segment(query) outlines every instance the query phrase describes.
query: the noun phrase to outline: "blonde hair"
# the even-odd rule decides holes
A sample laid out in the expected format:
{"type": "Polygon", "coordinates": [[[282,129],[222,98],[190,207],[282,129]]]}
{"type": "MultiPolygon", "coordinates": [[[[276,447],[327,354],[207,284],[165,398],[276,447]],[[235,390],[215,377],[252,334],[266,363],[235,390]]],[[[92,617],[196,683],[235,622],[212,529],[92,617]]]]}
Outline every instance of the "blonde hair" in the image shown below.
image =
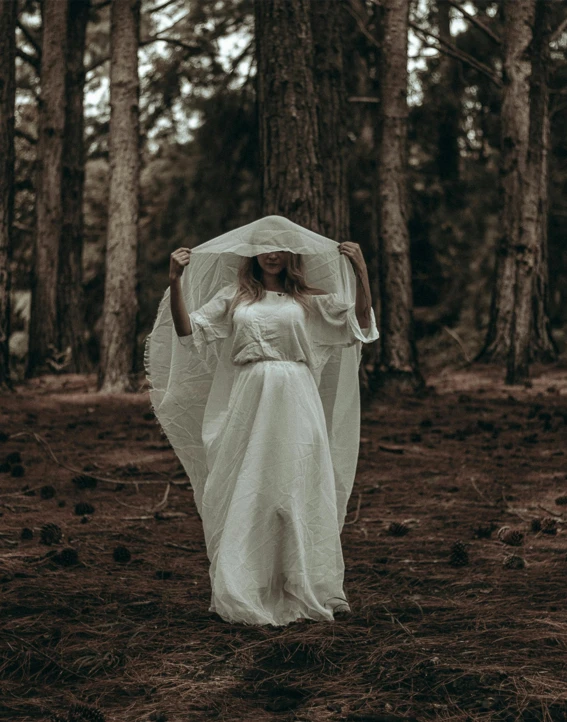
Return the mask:
{"type": "MultiPolygon", "coordinates": [[[[262,280],[262,269],[256,256],[244,258],[239,268],[237,277],[238,289],[229,307],[230,314],[240,302],[253,303],[262,299],[266,296],[266,290],[262,280]]],[[[290,253],[287,266],[280,274],[286,294],[291,295],[309,314],[310,308],[308,299],[310,295],[309,291],[318,290],[306,283],[304,275],[303,259],[300,254],[290,253]]]]}

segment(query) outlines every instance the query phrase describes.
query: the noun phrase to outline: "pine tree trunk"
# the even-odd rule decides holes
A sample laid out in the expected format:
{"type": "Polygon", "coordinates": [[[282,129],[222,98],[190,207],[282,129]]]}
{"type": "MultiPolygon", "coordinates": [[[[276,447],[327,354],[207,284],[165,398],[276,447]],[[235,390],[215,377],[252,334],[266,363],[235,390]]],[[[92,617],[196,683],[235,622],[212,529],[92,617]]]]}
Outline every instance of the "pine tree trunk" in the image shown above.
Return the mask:
{"type": "Polygon", "coordinates": [[[84,58],[86,30],[89,14],[90,0],[69,0],[67,35],[66,115],[63,151],[63,173],[62,186],[63,224],[59,255],[58,294],[59,345],[61,350],[70,351],[66,370],[78,373],[89,369],[87,350],[84,342],[84,301],[82,285],[83,207],[84,169],[85,163],[83,101],[85,78],[84,58]]]}
{"type": "Polygon", "coordinates": [[[383,38],[380,67],[381,103],[380,133],[378,152],[378,180],[380,236],[381,335],[382,339],[380,364],[376,379],[379,385],[389,391],[415,390],[423,387],[423,379],[419,371],[414,337],[413,302],[408,225],[407,174],[407,66],[408,0],[384,0],[382,4],[383,12],[383,38]]]}
{"type": "MultiPolygon", "coordinates": [[[[531,50],[532,60],[529,101],[529,142],[520,201],[520,230],[514,251],[516,270],[515,289],[510,348],[507,367],[506,384],[516,384],[524,382],[529,376],[529,368],[532,332],[534,324],[534,307],[545,308],[547,285],[541,288],[542,274],[541,268],[546,255],[546,233],[542,230],[547,222],[547,155],[548,91],[549,25],[549,6],[546,0],[537,0],[531,50]]],[[[549,324],[545,322],[547,315],[544,310],[543,330],[546,336],[549,331],[549,324]]],[[[541,339],[548,342],[548,349],[553,350],[550,335],[541,339]]]]}
{"type": "Polygon", "coordinates": [[[137,317],[138,313],[137,285],[138,218],[139,206],[139,128],[138,107],[139,97],[138,52],[140,17],[140,0],[111,0],[111,63],[110,78],[111,100],[110,141],[110,196],[107,246],[101,370],[99,378],[101,392],[114,393],[132,390],[131,374],[134,370],[137,317]]]}
{"type": "Polygon", "coordinates": [[[529,128],[529,80],[531,72],[531,52],[529,48],[532,36],[536,0],[505,0],[503,5],[504,19],[504,45],[503,90],[501,116],[501,134],[500,187],[501,207],[499,223],[501,232],[496,253],[496,263],[494,287],[491,304],[489,326],[484,346],[476,359],[489,362],[503,362],[507,359],[510,343],[515,296],[516,268],[516,250],[520,248],[521,201],[526,169],[529,128]]]}
{"type": "Polygon", "coordinates": [[[10,266],[12,251],[12,231],[14,204],[14,151],[15,103],[15,40],[17,9],[17,0],[3,0],[0,4],[0,389],[11,387],[9,359],[11,273],[10,266]]]}
{"type": "Polygon", "coordinates": [[[345,9],[344,5],[333,0],[316,0],[311,2],[311,24],[314,48],[313,80],[317,99],[317,110],[319,149],[322,170],[323,200],[319,225],[321,233],[340,242],[350,240],[349,225],[349,210],[346,165],[346,92],[344,80],[342,39],[345,31],[344,16],[345,9]]]}
{"type": "Polygon", "coordinates": [[[65,75],[67,0],[44,0],[42,33],[41,90],[39,105],[37,159],[36,228],[32,277],[32,295],[27,376],[31,376],[50,369],[49,362],[58,352],[57,297],[58,256],[62,227],[62,204],[61,199],[63,142],[65,118],[65,75]]]}
{"type": "MultiPolygon", "coordinates": [[[[437,161],[439,176],[444,185],[447,198],[449,205],[454,200],[451,192],[453,188],[452,184],[459,179],[460,171],[460,153],[458,144],[460,117],[460,103],[458,61],[445,54],[441,54],[439,72],[441,79],[439,85],[442,90],[438,111],[439,123],[438,128],[437,161]]],[[[439,34],[441,38],[450,43],[454,42],[450,30],[450,3],[446,0],[437,0],[439,34]]]]}
{"type": "MultiPolygon", "coordinates": [[[[537,16],[534,31],[534,45],[541,48],[536,56],[534,51],[534,64],[532,72],[532,81],[531,112],[540,117],[536,124],[541,124],[540,135],[530,134],[530,142],[541,143],[541,179],[539,184],[538,239],[537,271],[535,277],[533,305],[533,319],[531,339],[530,359],[548,363],[556,361],[559,352],[551,333],[551,325],[549,313],[549,278],[548,233],[549,203],[548,199],[549,171],[550,118],[549,107],[549,77],[550,66],[549,35],[550,31],[549,16],[539,20],[542,24],[541,37],[537,37],[540,27],[537,16]]],[[[539,3],[536,11],[551,13],[551,6],[539,3]]]]}
{"type": "Polygon", "coordinates": [[[318,118],[313,76],[314,51],[310,19],[310,0],[255,0],[255,26],[257,69],[256,78],[259,116],[260,156],[263,171],[262,184],[263,214],[280,214],[299,224],[322,233],[321,220],[323,216],[324,193],[319,150],[318,118]]]}

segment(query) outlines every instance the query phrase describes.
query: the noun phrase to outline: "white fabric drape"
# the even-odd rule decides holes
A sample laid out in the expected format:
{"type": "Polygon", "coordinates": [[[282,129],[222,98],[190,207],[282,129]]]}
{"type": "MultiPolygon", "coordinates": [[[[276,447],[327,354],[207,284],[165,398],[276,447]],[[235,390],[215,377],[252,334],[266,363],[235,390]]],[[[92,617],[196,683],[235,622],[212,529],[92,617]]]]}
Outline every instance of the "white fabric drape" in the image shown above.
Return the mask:
{"type": "Polygon", "coordinates": [[[362,343],[376,340],[379,336],[373,310],[369,329],[361,329],[355,314],[356,280],[350,261],[337,251],[338,243],[278,216],[268,216],[195,247],[180,282],[192,329],[190,336],[178,337],[172,322],[168,287],[160,303],[154,327],[146,342],[144,361],[150,388],[150,399],[158,421],[189,476],[197,509],[204,523],[213,589],[212,608],[225,618],[252,623],[284,624],[296,617],[333,618],[330,611],[322,607],[322,598],[334,593],[341,598],[343,570],[338,536],[343,526],[356,469],[360,434],[360,404],[358,374],[362,343]],[[274,250],[285,250],[303,255],[306,282],[327,292],[310,298],[311,310],[307,317],[293,298],[270,292],[252,307],[238,306],[232,320],[226,310],[237,289],[236,276],[241,259],[274,250]],[[279,475],[290,474],[288,479],[271,479],[269,493],[264,488],[264,505],[272,506],[282,532],[292,529],[293,543],[284,535],[280,540],[288,555],[287,560],[253,555],[262,534],[278,536],[269,519],[261,519],[262,504],[241,485],[254,485],[265,467],[258,463],[260,448],[251,468],[249,445],[264,446],[271,440],[274,451],[283,440],[291,456],[273,464],[279,475]],[[311,558],[289,565],[304,548],[298,534],[302,511],[295,503],[290,508],[277,493],[279,483],[294,485],[299,475],[318,475],[333,488],[303,501],[326,522],[318,525],[323,535],[311,558]],[[254,517],[254,540],[237,539],[246,515],[254,517]],[[325,567],[317,557],[321,552],[335,559],[321,579],[316,579],[312,569],[325,567]],[[305,437],[313,440],[302,466],[293,457],[305,437]],[[275,577],[285,576],[286,599],[279,594],[275,577]],[[299,391],[278,396],[282,382],[299,391]],[[243,586],[243,552],[251,579],[243,586]],[[236,543],[233,550],[222,537],[236,543]],[[308,568],[311,580],[304,584],[308,568]],[[227,438],[235,448],[226,448],[227,438]]]}

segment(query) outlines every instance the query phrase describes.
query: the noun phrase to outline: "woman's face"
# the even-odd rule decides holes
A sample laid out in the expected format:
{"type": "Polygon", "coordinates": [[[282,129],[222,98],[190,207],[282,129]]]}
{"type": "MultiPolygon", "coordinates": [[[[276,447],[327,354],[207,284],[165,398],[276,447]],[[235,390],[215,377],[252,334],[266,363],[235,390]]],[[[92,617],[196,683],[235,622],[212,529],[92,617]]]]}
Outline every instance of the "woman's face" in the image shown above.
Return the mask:
{"type": "Polygon", "coordinates": [[[287,268],[290,251],[273,251],[268,253],[258,254],[257,257],[259,264],[265,274],[278,275],[283,269],[287,268]]]}

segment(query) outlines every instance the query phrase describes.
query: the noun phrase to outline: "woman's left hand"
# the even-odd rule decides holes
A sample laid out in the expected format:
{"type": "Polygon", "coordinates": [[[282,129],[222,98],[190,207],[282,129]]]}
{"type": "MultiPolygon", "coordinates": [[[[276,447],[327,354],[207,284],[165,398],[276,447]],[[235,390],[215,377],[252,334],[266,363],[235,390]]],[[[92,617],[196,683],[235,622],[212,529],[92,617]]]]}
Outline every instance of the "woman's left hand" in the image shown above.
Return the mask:
{"type": "Polygon", "coordinates": [[[344,242],[339,244],[338,249],[340,253],[348,257],[352,264],[355,270],[362,271],[366,269],[366,264],[359,244],[352,242],[344,242]]]}

